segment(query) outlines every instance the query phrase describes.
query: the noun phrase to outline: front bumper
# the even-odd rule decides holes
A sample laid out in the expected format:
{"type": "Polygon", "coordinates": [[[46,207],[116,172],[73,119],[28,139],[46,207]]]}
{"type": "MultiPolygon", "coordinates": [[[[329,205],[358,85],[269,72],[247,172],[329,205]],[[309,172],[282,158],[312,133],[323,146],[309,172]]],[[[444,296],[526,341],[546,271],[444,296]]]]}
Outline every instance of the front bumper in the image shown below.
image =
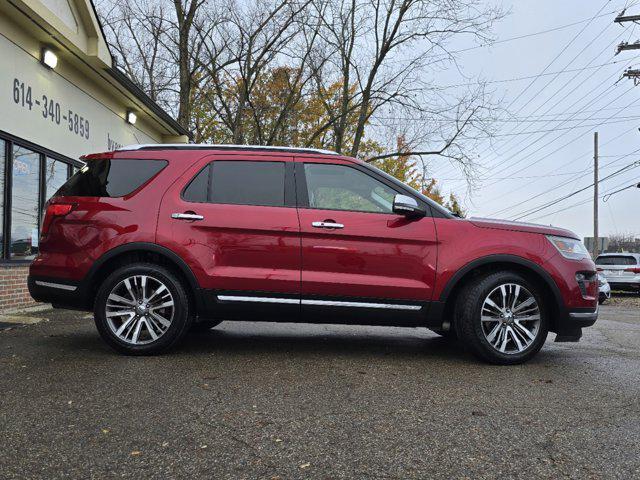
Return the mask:
{"type": "Polygon", "coordinates": [[[598,306],[594,308],[575,308],[568,311],[566,313],[561,321],[557,322],[556,337],[555,342],[575,342],[579,341],[582,335],[582,329],[594,325],[598,317],[598,306]]]}

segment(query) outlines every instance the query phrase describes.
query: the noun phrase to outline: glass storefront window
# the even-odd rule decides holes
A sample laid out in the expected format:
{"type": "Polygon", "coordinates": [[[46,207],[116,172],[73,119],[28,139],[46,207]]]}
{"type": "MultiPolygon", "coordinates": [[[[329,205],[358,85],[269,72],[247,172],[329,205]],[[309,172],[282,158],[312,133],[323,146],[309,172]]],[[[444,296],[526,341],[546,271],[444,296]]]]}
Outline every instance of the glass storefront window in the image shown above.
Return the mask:
{"type": "Polygon", "coordinates": [[[44,197],[45,201],[49,200],[56,192],[68,179],[68,165],[65,163],[48,157],[46,158],[45,173],[45,193],[44,197]]]}
{"type": "Polygon", "coordinates": [[[2,244],[2,240],[4,237],[4,190],[5,176],[6,154],[6,142],[0,138],[0,258],[2,258],[3,250],[2,244]]]}
{"type": "Polygon", "coordinates": [[[34,259],[38,251],[38,240],[39,234],[38,230],[39,210],[39,178],[40,154],[14,144],[13,151],[12,174],[11,209],[11,230],[9,250],[10,259],[21,260],[29,260],[34,259]]]}

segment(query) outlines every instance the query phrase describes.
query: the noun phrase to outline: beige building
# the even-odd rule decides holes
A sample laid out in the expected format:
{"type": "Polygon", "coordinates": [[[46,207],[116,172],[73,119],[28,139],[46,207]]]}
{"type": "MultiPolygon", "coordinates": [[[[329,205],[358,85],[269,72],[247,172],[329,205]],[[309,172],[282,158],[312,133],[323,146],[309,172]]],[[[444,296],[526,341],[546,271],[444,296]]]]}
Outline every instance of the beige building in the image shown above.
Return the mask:
{"type": "Polygon", "coordinates": [[[0,311],[31,303],[26,287],[26,273],[30,262],[37,253],[40,222],[44,203],[81,163],[77,160],[82,154],[110,150],[133,143],[168,143],[187,142],[189,133],[123,75],[114,64],[91,0],[1,0],[0,6],[0,311]]]}

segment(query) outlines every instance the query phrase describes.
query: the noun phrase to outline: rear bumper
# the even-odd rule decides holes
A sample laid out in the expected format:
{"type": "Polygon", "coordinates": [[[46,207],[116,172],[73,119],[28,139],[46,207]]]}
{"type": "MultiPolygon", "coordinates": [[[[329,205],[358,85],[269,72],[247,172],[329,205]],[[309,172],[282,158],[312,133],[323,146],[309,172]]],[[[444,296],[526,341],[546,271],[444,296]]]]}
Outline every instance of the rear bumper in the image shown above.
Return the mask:
{"type": "Polygon", "coordinates": [[[29,275],[27,281],[29,292],[33,299],[39,302],[50,303],[56,308],[63,308],[81,310],[90,310],[93,303],[93,298],[88,298],[84,287],[81,282],[76,282],[65,279],[54,278],[29,275]]]}

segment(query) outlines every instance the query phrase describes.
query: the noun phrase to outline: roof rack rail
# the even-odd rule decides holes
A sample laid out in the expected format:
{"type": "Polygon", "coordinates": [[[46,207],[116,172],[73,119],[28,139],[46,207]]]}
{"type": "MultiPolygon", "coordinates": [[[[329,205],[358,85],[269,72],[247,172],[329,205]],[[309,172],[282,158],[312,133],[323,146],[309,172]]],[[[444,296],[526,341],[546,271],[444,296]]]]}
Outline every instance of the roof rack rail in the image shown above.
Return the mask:
{"type": "Polygon", "coordinates": [[[328,150],[313,148],[275,146],[247,145],[206,144],[205,144],[137,144],[121,147],[116,150],[120,151],[145,150],[161,150],[170,149],[181,150],[204,149],[229,150],[257,150],[276,151],[296,153],[315,153],[331,155],[339,155],[338,153],[328,150]]]}

